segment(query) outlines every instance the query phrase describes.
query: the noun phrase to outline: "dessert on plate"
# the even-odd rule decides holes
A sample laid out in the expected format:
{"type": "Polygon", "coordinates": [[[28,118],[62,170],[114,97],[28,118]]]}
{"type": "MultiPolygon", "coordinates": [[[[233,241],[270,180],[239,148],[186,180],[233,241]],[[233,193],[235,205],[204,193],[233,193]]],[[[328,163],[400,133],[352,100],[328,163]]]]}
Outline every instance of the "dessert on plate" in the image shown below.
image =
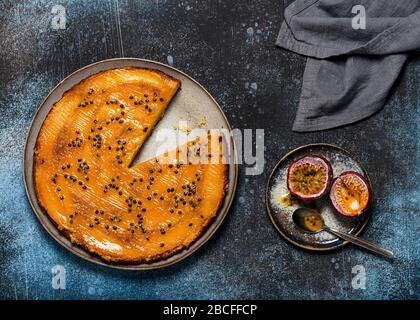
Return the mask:
{"type": "Polygon", "coordinates": [[[133,159],[154,128],[180,87],[180,81],[158,70],[139,68],[122,68],[103,71],[84,80],[65,93],[53,107],[46,118],[38,136],[34,153],[34,178],[38,202],[59,229],[73,242],[109,261],[133,263],[150,262],[168,257],[189,246],[206,230],[223,202],[228,182],[228,169],[223,153],[224,139],[218,132],[210,131],[205,135],[147,161],[131,166],[133,159]]]}

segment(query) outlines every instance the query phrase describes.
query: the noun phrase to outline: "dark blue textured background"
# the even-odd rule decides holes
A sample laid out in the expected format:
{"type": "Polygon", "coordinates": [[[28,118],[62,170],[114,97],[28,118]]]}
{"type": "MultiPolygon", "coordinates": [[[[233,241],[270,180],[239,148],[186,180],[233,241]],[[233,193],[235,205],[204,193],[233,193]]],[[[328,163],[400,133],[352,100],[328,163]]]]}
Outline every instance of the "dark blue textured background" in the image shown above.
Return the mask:
{"type": "Polygon", "coordinates": [[[380,299],[420,299],[419,180],[419,97],[420,61],[417,57],[411,58],[392,92],[384,109],[373,117],[352,126],[317,133],[299,134],[290,131],[299,96],[305,58],[276,48],[274,42],[282,20],[283,8],[292,1],[253,0],[233,1],[164,1],[160,0],[128,1],[30,1],[2,0],[0,6],[0,298],[15,299],[154,299],[215,298],[380,299]],[[65,76],[83,66],[104,59],[121,56],[146,58],[169,63],[191,75],[207,88],[221,105],[234,128],[265,128],[265,174],[258,176],[246,176],[241,166],[237,193],[233,206],[224,223],[212,239],[196,253],[178,264],[165,269],[145,272],[132,272],[112,270],[83,261],[59,246],[40,226],[27,201],[21,175],[22,150],[30,121],[43,98],[65,76]],[[325,142],[334,143],[354,151],[370,173],[375,193],[373,216],[363,237],[395,251],[396,260],[391,262],[350,246],[332,253],[318,254],[297,249],[284,241],[275,231],[266,216],[263,195],[264,185],[271,169],[282,155],[292,148],[310,142],[325,142]],[[57,3],[67,8],[67,29],[54,31],[51,26],[51,9],[57,3]],[[67,269],[67,289],[53,291],[51,268],[59,263],[67,269]],[[366,290],[354,290],[351,286],[351,268],[362,264],[366,270],[366,290]]]}

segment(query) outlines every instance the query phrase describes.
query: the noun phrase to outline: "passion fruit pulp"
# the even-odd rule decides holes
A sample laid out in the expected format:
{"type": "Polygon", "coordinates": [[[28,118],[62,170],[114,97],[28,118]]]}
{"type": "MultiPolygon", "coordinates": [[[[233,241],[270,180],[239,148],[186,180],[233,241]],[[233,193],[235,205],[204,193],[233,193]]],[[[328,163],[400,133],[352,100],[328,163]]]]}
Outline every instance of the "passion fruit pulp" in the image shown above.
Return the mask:
{"type": "Polygon", "coordinates": [[[348,171],[341,174],[341,175],[334,179],[330,192],[330,199],[333,206],[340,214],[350,217],[358,216],[367,210],[370,204],[372,198],[372,194],[370,186],[367,180],[359,173],[351,171],[348,171]]]}
{"type": "Polygon", "coordinates": [[[292,162],[288,169],[287,184],[288,189],[291,194],[302,200],[314,200],[322,197],[328,192],[332,178],[332,168],[329,162],[325,158],[318,156],[304,156],[292,162]]]}

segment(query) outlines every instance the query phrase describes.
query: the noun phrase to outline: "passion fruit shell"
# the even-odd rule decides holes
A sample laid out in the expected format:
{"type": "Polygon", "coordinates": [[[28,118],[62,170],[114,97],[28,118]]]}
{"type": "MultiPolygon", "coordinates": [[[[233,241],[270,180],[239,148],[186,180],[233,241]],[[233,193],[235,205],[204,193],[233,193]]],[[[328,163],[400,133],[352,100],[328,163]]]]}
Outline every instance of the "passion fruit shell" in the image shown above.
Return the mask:
{"type": "Polygon", "coordinates": [[[370,185],[366,178],[365,178],[359,173],[352,171],[345,171],[336,178],[333,181],[330,192],[330,199],[332,204],[336,211],[345,216],[350,217],[355,217],[365,212],[369,207],[372,200],[372,194],[370,185]]]}
{"type": "Polygon", "coordinates": [[[324,196],[329,190],[331,183],[333,174],[331,165],[326,159],[320,156],[315,156],[309,155],[300,158],[292,162],[288,169],[287,180],[287,186],[290,193],[300,199],[305,201],[318,199],[324,196]]]}

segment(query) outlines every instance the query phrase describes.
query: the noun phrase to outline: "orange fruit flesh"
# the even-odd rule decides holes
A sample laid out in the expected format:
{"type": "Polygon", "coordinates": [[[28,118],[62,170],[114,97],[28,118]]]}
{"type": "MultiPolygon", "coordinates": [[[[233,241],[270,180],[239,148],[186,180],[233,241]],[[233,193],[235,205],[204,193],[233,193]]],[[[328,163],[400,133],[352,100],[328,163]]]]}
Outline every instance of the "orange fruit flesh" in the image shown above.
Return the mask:
{"type": "Polygon", "coordinates": [[[357,215],[361,213],[367,206],[369,201],[369,193],[365,186],[358,178],[353,176],[351,176],[341,179],[335,189],[337,196],[338,203],[342,206],[345,212],[349,215],[357,215]]]}

